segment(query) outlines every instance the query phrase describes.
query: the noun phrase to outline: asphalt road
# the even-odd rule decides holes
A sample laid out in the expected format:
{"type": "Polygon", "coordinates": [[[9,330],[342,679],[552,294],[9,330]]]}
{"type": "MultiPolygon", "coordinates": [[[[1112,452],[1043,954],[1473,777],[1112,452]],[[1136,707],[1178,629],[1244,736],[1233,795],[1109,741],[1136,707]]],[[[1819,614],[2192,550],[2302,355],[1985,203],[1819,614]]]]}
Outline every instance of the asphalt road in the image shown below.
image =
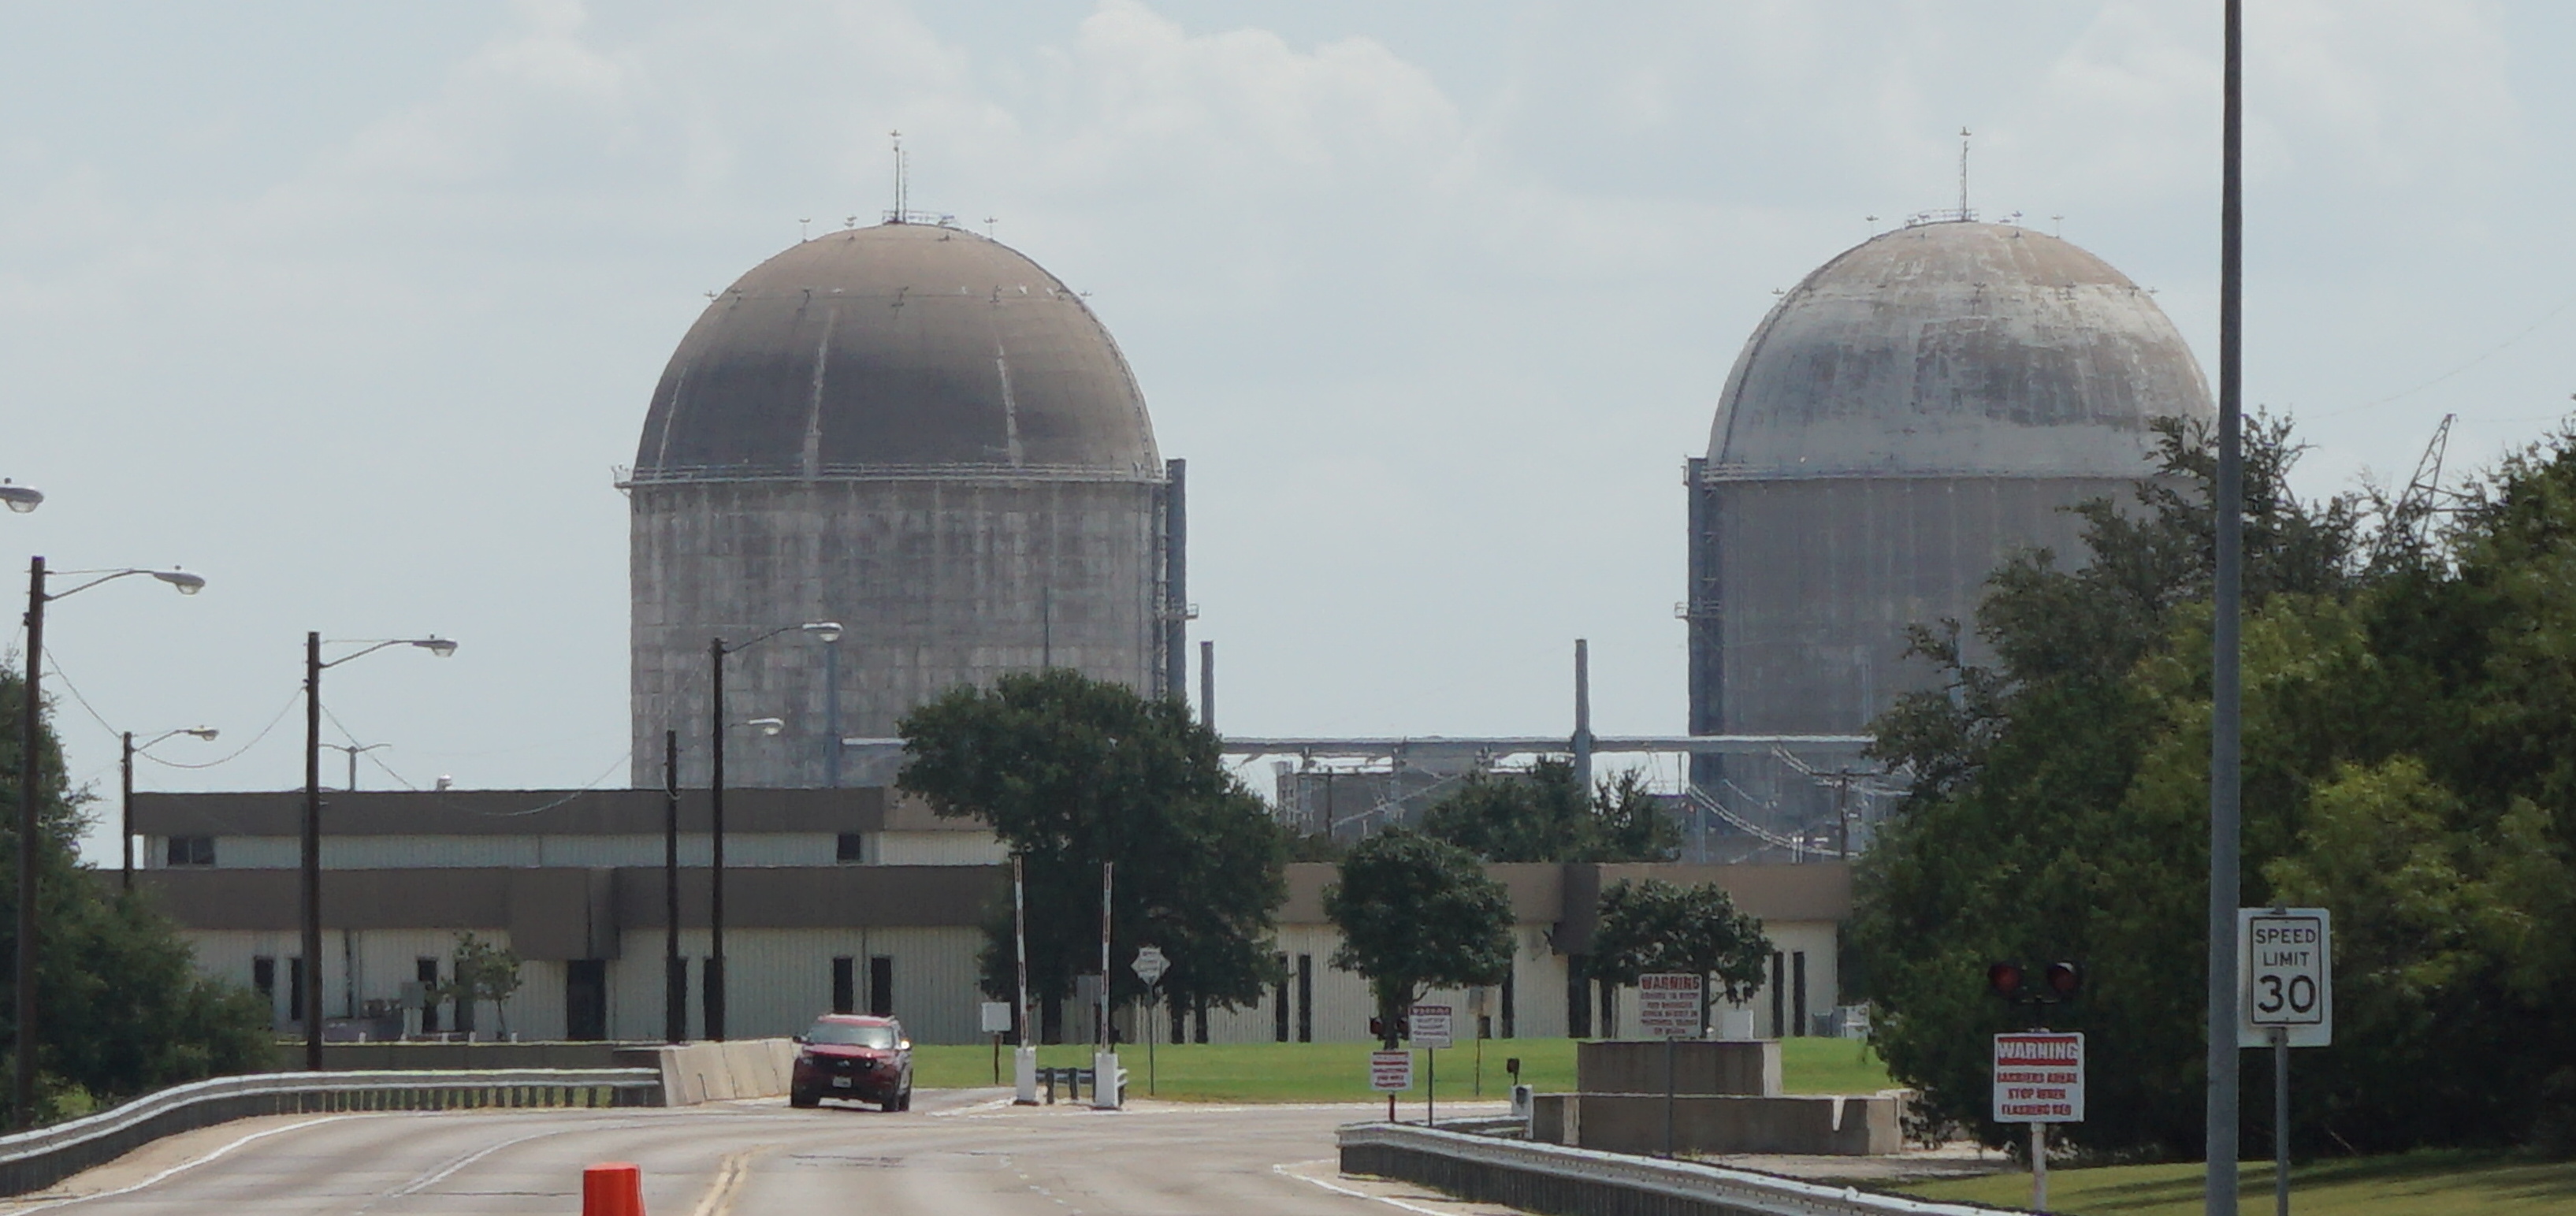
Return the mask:
{"type": "Polygon", "coordinates": [[[1341,1179],[1330,1166],[1335,1125],[1368,1117],[1369,1108],[1348,1106],[1219,1107],[1141,1103],[1116,1113],[1069,1107],[1011,1108],[997,1091],[922,1093],[907,1114],[835,1108],[796,1112],[779,1100],[668,1110],[407,1113],[274,1117],[194,1131],[78,1177],[55,1191],[0,1204],[0,1215],[49,1210],[88,1216],[253,1211],[281,1216],[492,1216],[579,1211],[581,1170],[590,1163],[623,1159],[643,1166],[645,1210],[653,1216],[739,1216],[855,1210],[893,1216],[1395,1216],[1395,1209],[1442,1216],[1503,1211],[1489,1206],[1452,1204],[1404,1185],[1341,1179]]]}

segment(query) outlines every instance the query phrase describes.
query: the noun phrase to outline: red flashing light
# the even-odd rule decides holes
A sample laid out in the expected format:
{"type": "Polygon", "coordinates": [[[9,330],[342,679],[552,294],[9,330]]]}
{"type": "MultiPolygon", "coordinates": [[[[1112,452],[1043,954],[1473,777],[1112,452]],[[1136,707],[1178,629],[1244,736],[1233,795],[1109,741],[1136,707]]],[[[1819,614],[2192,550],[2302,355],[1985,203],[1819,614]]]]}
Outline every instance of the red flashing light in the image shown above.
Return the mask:
{"type": "Polygon", "coordinates": [[[2017,997],[2023,989],[2025,978],[2023,970],[2019,964],[2010,962],[1996,962],[1989,967],[1987,975],[1990,988],[1998,995],[2007,998],[2017,997]]]}

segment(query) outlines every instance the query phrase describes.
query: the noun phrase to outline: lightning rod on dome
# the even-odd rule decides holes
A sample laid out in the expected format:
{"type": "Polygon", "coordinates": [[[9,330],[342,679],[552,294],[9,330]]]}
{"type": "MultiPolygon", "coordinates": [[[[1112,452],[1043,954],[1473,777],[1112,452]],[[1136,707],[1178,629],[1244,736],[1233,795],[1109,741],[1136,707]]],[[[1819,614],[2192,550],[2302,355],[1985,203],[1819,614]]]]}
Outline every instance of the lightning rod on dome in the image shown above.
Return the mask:
{"type": "Polygon", "coordinates": [[[894,165],[894,207],[888,218],[889,223],[904,224],[908,205],[908,186],[905,155],[901,143],[901,134],[899,129],[890,132],[894,165]]]}
{"type": "Polygon", "coordinates": [[[1963,223],[1971,218],[1969,207],[1969,152],[1971,131],[1964,125],[1960,131],[1961,145],[1959,178],[1960,186],[1959,218],[1963,223]]]}

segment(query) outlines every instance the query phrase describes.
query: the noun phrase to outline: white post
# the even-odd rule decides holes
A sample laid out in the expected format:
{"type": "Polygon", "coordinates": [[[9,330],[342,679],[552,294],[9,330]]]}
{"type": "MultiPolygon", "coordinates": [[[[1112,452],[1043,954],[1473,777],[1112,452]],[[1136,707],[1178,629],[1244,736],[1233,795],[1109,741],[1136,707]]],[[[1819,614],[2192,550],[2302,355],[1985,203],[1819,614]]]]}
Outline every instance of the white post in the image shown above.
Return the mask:
{"type": "Polygon", "coordinates": [[[1120,1105],[1121,1089],[1117,1080],[1118,1060],[1114,1045],[1111,1020],[1111,941],[1114,862],[1104,861],[1101,919],[1101,953],[1099,1023],[1095,1053],[1094,1086],[1094,1107],[1102,1109],[1115,1109],[1120,1105]]]}
{"type": "Polygon", "coordinates": [[[1025,926],[1024,858],[1015,854],[1013,860],[1013,882],[1019,1037],[1014,1055],[1015,1104],[1037,1105],[1036,1050],[1031,1039],[1033,1015],[1028,993],[1025,926]]]}
{"type": "Polygon", "coordinates": [[[2047,1208],[2047,1190],[2046,1123],[2034,1121],[2029,1124],[2030,1134],[2030,1151],[2033,1168],[2033,1211],[2045,1212],[2047,1208]]]}

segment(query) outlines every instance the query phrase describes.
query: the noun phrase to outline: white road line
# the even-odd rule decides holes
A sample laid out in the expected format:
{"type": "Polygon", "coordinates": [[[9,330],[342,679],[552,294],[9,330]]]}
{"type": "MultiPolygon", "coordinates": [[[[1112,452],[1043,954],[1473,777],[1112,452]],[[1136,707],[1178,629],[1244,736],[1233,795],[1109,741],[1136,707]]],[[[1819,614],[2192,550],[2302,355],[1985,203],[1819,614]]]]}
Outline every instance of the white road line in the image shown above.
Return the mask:
{"type": "Polygon", "coordinates": [[[587,1125],[541,1131],[499,1142],[462,1156],[440,1167],[415,1177],[411,1182],[375,1197],[354,1211],[353,1216],[367,1212],[385,1200],[408,1196],[435,1185],[474,1163],[503,1149],[538,1139],[583,1132],[632,1128],[641,1124],[631,1122],[609,1124],[587,1125]]]}
{"type": "Polygon", "coordinates": [[[218,1159],[250,1143],[275,1135],[348,1118],[371,1117],[354,1114],[335,1114],[310,1119],[245,1135],[204,1155],[167,1168],[143,1180],[121,1188],[88,1195],[71,1197],[20,1207],[7,1207],[11,1216],[126,1195],[154,1185],[182,1172],[218,1159]]]}
{"type": "Polygon", "coordinates": [[[1389,1197],[1375,1195],[1291,1171],[1286,1162],[1271,1166],[1274,1172],[1286,1177],[1298,1179],[1339,1194],[1387,1204],[1425,1216],[1456,1216],[1456,1214],[1422,1206],[1389,1197]]]}

